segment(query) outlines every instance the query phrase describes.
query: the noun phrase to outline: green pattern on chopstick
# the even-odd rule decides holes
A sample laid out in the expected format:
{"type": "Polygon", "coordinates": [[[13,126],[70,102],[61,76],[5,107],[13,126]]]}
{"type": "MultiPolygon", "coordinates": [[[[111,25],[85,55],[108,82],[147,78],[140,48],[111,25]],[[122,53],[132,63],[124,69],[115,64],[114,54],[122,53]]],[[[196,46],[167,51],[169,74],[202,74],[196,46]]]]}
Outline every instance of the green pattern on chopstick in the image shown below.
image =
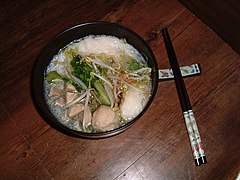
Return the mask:
{"type": "Polygon", "coordinates": [[[183,112],[183,113],[187,129],[190,141],[191,147],[192,147],[193,155],[194,159],[205,156],[204,150],[203,149],[199,132],[195,118],[192,110],[187,110],[189,111],[183,112]]]}

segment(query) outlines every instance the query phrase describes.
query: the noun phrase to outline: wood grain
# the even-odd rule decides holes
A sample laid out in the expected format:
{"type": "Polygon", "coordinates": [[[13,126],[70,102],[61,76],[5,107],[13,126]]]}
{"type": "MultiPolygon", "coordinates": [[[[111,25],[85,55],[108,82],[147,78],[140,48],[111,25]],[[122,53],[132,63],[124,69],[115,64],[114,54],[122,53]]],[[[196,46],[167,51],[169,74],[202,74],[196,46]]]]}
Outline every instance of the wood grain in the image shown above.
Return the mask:
{"type": "MultiPolygon", "coordinates": [[[[239,143],[238,144],[240,121],[240,101],[239,97],[240,81],[240,56],[212,30],[176,0],[171,0],[109,1],[105,0],[93,1],[58,1],[48,0],[40,1],[0,1],[0,23],[1,27],[0,60],[0,143],[0,179],[94,179],[105,180],[116,179],[120,180],[129,179],[235,179],[240,170],[239,143]],[[33,104],[30,89],[30,81],[32,69],[36,59],[43,48],[57,34],[70,27],[86,21],[106,21],[119,23],[135,31],[147,41],[152,49],[157,59],[159,68],[170,68],[161,33],[161,27],[168,27],[180,65],[188,65],[194,63],[200,63],[202,68],[202,76],[186,78],[185,81],[198,124],[208,161],[206,165],[196,167],[193,160],[191,150],[176,91],[173,81],[159,83],[157,94],[149,109],[132,127],[121,134],[107,139],[91,140],[70,137],[63,134],[50,127],[37,112],[33,104]]],[[[230,1],[234,10],[234,0],[230,1]]]]}
{"type": "Polygon", "coordinates": [[[179,0],[179,1],[195,14],[204,22],[210,27],[233,48],[236,52],[240,53],[240,37],[239,33],[240,29],[239,25],[240,19],[240,1],[234,0],[224,0],[208,1],[206,2],[198,0],[179,0]]]}

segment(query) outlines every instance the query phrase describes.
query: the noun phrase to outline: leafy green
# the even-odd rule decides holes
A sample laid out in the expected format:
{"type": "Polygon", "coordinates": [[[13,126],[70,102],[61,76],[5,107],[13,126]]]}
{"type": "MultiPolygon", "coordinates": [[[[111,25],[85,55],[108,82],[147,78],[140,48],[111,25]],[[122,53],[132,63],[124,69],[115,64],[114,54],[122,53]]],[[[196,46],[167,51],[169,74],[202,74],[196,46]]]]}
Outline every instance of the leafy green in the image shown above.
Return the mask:
{"type": "Polygon", "coordinates": [[[130,56],[129,55],[127,62],[127,70],[134,71],[145,67],[147,66],[143,64],[138,61],[134,58],[130,56]]]}
{"type": "Polygon", "coordinates": [[[99,99],[102,104],[110,106],[108,105],[111,105],[111,103],[105,90],[103,86],[99,80],[96,80],[93,84],[99,95],[99,99]]]}
{"type": "Polygon", "coordinates": [[[88,85],[88,84],[91,79],[94,80],[93,78],[95,77],[91,77],[90,73],[94,70],[93,67],[89,66],[85,61],[80,61],[82,60],[78,57],[80,56],[74,56],[72,60],[71,61],[71,65],[73,69],[73,74],[77,77],[86,85],[88,85]]]}
{"type": "Polygon", "coordinates": [[[52,71],[50,72],[46,75],[46,79],[48,83],[52,83],[54,80],[58,79],[62,80],[67,83],[71,84],[75,87],[78,92],[80,92],[82,89],[79,85],[74,82],[72,82],[74,81],[66,77],[62,76],[61,75],[56,72],[58,71],[52,71]]]}
{"type": "Polygon", "coordinates": [[[124,118],[120,118],[119,125],[121,126],[125,124],[126,124],[126,120],[124,118]]]}
{"type": "MultiPolygon", "coordinates": [[[[90,82],[97,91],[98,97],[101,103],[105,105],[109,105],[111,104],[106,91],[105,91],[104,87],[101,82],[97,77],[93,76],[91,76],[91,72],[94,72],[94,68],[90,66],[83,60],[81,60],[79,56],[74,56],[72,60],[71,61],[71,65],[73,69],[73,74],[78,78],[86,85],[90,84],[88,83],[90,82]]],[[[102,72],[103,75],[106,72],[102,72]]],[[[100,67],[99,70],[102,70],[100,67]]]]}
{"type": "Polygon", "coordinates": [[[52,83],[52,81],[56,79],[60,79],[63,80],[63,78],[59,73],[58,75],[57,71],[52,71],[48,73],[46,77],[46,79],[48,83],[52,83]]]}

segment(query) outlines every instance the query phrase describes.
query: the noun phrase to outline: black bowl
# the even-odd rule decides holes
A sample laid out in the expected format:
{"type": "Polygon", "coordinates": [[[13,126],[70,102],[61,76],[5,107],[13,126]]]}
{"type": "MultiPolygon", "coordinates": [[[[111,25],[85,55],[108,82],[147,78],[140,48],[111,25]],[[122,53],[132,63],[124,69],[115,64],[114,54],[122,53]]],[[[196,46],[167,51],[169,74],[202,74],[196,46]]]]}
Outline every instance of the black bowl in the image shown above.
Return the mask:
{"type": "Polygon", "coordinates": [[[68,29],[57,36],[43,49],[38,58],[33,69],[31,82],[32,94],[34,103],[37,109],[47,123],[49,123],[51,126],[59,131],[72,136],[87,138],[100,138],[109,137],[118,134],[122,132],[128,128],[141,117],[148,108],[153,100],[157,89],[158,83],[158,72],[157,63],[154,55],[152,51],[146,42],[137,34],[131,30],[118,24],[106,22],[88,22],[86,23],[80,24],[69,29],[68,29]],[[152,70],[151,76],[152,80],[152,90],[150,99],[145,107],[141,113],[134,119],[128,123],[116,129],[109,131],[105,132],[91,133],[86,133],[77,131],[70,129],[59,122],[49,109],[44,99],[44,88],[43,90],[44,75],[46,68],[53,57],[53,56],[57,54],[59,50],[74,40],[79,39],[88,35],[110,35],[115,36],[121,38],[125,38],[127,42],[137,49],[143,56],[152,70]]]}

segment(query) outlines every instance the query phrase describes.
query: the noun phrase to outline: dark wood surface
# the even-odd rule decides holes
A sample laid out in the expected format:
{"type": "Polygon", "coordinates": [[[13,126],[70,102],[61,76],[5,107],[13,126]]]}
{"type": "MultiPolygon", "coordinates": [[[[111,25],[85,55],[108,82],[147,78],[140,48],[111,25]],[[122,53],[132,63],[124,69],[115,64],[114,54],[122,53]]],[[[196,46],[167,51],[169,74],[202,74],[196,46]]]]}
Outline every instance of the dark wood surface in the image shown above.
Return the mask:
{"type": "Polygon", "coordinates": [[[110,179],[231,179],[235,179],[240,170],[239,142],[240,102],[239,94],[240,86],[240,56],[212,30],[176,0],[123,1],[116,0],[88,1],[55,1],[51,0],[33,1],[26,0],[22,1],[0,1],[0,22],[1,27],[0,40],[0,65],[1,69],[0,104],[0,179],[110,179]],[[159,83],[158,91],[154,100],[147,112],[129,129],[121,134],[107,139],[91,140],[69,137],[53,129],[40,117],[33,104],[30,92],[30,78],[33,65],[42,48],[55,36],[67,28],[82,22],[99,21],[105,21],[116,22],[129,28],[141,35],[150,45],[157,59],[159,68],[170,68],[160,32],[161,28],[167,26],[172,39],[179,62],[181,66],[199,62],[202,67],[202,76],[187,78],[185,81],[196,117],[208,161],[206,165],[196,167],[193,160],[191,150],[176,91],[173,81],[159,83]]]}
{"type": "Polygon", "coordinates": [[[236,51],[240,54],[240,1],[236,0],[212,0],[208,1],[194,0],[178,0],[184,5],[195,14],[204,22],[210,27],[226,42],[236,51]]]}

